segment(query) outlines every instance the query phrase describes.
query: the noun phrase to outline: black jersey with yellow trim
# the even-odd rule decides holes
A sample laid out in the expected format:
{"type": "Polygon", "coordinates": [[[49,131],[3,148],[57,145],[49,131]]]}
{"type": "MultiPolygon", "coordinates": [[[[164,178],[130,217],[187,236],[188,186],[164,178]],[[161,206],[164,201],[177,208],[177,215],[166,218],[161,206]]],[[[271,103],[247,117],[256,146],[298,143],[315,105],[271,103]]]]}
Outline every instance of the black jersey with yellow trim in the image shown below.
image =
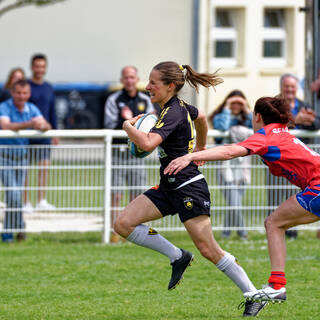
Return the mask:
{"type": "Polygon", "coordinates": [[[170,188],[175,188],[184,182],[192,178],[200,173],[197,166],[193,163],[190,164],[176,175],[164,175],[163,170],[172,160],[176,158],[192,152],[193,150],[195,139],[194,134],[193,121],[197,118],[199,113],[197,108],[184,102],[176,96],[174,96],[163,107],[158,121],[155,126],[151,129],[151,132],[159,134],[164,141],[159,145],[158,150],[161,166],[160,170],[161,178],[161,183],[163,183],[170,188]]]}

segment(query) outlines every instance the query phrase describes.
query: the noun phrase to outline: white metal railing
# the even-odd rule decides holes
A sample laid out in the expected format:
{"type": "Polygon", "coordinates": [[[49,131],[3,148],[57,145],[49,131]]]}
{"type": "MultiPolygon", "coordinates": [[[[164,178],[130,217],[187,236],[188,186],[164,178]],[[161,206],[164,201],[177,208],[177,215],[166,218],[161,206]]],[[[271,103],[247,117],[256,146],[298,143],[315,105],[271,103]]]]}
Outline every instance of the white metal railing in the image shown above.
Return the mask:
{"type": "MultiPolygon", "coordinates": [[[[0,232],[21,231],[31,232],[82,231],[100,230],[103,235],[103,242],[109,242],[112,217],[117,215],[133,197],[159,182],[159,163],[155,152],[144,159],[133,158],[127,159],[127,150],[121,145],[112,144],[113,137],[126,137],[125,131],[107,130],[51,130],[43,133],[31,130],[24,130],[16,132],[0,130],[0,137],[13,138],[26,137],[30,138],[49,137],[62,137],[61,144],[51,147],[50,164],[42,164],[37,161],[31,161],[25,164],[17,164],[15,168],[28,170],[28,184],[20,186],[5,186],[0,183],[0,201],[6,202],[5,193],[14,190],[21,192],[27,191],[34,208],[39,199],[38,192],[44,191],[49,202],[54,205],[55,209],[47,210],[35,207],[31,213],[24,213],[25,227],[21,228],[10,228],[0,227],[0,232]],[[48,175],[46,183],[42,186],[38,184],[39,172],[46,169],[48,175]],[[128,183],[123,184],[122,177],[127,172],[128,183]]],[[[212,206],[212,224],[214,230],[233,230],[239,232],[246,230],[264,230],[263,222],[268,213],[275,209],[280,202],[298,189],[282,179],[274,177],[269,174],[267,168],[258,157],[254,156],[249,163],[208,162],[201,170],[206,177],[211,194],[212,206]],[[245,183],[226,180],[225,172],[240,168],[249,172],[250,182],[245,183]]],[[[184,230],[183,226],[180,222],[178,216],[174,215],[149,224],[160,230],[184,230]]],[[[320,138],[320,131],[292,130],[297,137],[320,138]]],[[[4,220],[5,213],[17,209],[10,205],[4,208],[4,204],[0,210],[0,222],[4,220]]],[[[222,133],[216,130],[209,130],[208,137],[228,137],[228,132],[222,133]]],[[[302,229],[320,229],[319,223],[298,227],[302,229]]],[[[28,149],[40,151],[48,146],[27,146],[28,149]]],[[[314,144],[310,147],[319,152],[320,145],[314,144]]],[[[0,164],[0,171],[9,168],[0,164]]],[[[0,145],[0,152],[6,147],[0,145]]]]}

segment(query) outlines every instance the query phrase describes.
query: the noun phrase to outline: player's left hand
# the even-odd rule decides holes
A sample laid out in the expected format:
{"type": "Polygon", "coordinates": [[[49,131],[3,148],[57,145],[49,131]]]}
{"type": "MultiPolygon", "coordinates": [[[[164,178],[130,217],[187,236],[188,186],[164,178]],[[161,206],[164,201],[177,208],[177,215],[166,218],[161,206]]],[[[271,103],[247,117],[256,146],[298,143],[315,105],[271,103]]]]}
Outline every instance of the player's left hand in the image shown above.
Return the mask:
{"type": "Polygon", "coordinates": [[[139,115],[125,121],[124,121],[123,125],[123,129],[125,130],[127,126],[134,126],[134,125],[137,121],[139,119],[145,115],[143,114],[139,114],[139,115]]]}
{"type": "Polygon", "coordinates": [[[164,171],[164,174],[170,174],[168,175],[175,174],[176,174],[189,165],[191,161],[190,156],[190,154],[188,154],[181,157],[179,157],[171,161],[164,171]]]}

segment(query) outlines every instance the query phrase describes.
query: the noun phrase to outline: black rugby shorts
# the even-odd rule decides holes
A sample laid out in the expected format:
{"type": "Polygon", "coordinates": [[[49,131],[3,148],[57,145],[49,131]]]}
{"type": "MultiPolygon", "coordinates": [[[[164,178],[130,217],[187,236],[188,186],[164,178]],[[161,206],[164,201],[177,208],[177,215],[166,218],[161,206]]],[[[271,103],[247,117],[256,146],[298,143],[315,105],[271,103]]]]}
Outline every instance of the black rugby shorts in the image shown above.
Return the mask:
{"type": "Polygon", "coordinates": [[[206,215],[210,216],[210,195],[207,183],[205,179],[201,179],[176,190],[167,190],[161,183],[159,187],[154,187],[146,191],[144,195],[148,197],[160,211],[163,216],[179,214],[180,222],[184,222],[189,219],[202,215],[206,215]]]}

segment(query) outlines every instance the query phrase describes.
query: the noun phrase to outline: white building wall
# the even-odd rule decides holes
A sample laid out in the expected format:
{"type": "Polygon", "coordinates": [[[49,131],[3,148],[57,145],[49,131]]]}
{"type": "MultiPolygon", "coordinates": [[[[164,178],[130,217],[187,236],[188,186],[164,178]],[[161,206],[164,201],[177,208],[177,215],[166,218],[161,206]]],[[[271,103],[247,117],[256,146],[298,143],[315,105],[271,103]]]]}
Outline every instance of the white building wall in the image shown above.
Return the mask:
{"type": "Polygon", "coordinates": [[[183,64],[192,64],[192,16],[193,0],[114,0],[69,0],[54,5],[40,8],[34,7],[27,7],[9,12],[0,18],[0,39],[1,47],[0,82],[4,82],[10,69],[19,66],[24,68],[28,76],[30,75],[29,64],[30,56],[36,52],[42,52],[48,55],[49,61],[48,79],[53,82],[84,81],[103,82],[118,81],[120,69],[125,65],[130,64],[137,66],[142,81],[147,81],[150,70],[156,63],[166,60],[173,60],[183,64]]]}
{"type": "MultiPolygon", "coordinates": [[[[58,4],[41,8],[27,7],[10,12],[0,18],[0,39],[1,43],[0,82],[4,82],[10,69],[19,66],[23,67],[29,77],[29,59],[34,52],[43,52],[48,55],[49,61],[48,79],[53,82],[116,82],[119,78],[119,71],[124,65],[132,64],[138,67],[142,82],[146,83],[151,67],[162,60],[174,60],[182,64],[192,64],[194,46],[193,31],[193,0],[90,0],[68,0],[58,4]]],[[[222,66],[210,66],[210,59],[212,55],[211,24],[214,7],[242,8],[241,23],[243,27],[243,48],[242,65],[234,68],[221,68],[219,72],[225,81],[214,90],[201,89],[197,99],[197,106],[207,113],[212,111],[232,89],[242,89],[247,96],[252,107],[259,96],[276,95],[279,89],[279,76],[286,72],[292,72],[302,79],[304,75],[304,13],[300,13],[298,8],[305,5],[303,0],[199,0],[198,68],[199,71],[214,71],[222,66]],[[289,34],[292,42],[289,63],[285,68],[266,68],[261,66],[261,37],[263,22],[263,10],[266,6],[292,9],[292,29],[289,34]]],[[[183,93],[190,102],[191,91],[186,88],[183,93]]]]}
{"type": "Polygon", "coordinates": [[[198,99],[199,105],[208,113],[215,109],[224,99],[227,94],[234,89],[239,89],[243,91],[247,97],[252,108],[256,99],[262,96],[273,96],[279,93],[279,79],[282,74],[289,72],[295,74],[302,80],[304,76],[304,31],[305,27],[304,13],[299,12],[299,7],[304,7],[304,0],[213,0],[201,0],[201,9],[200,14],[201,30],[210,30],[211,26],[214,9],[218,7],[223,8],[235,8],[240,9],[244,14],[239,16],[243,19],[240,23],[244,31],[244,35],[240,35],[243,39],[243,51],[239,54],[243,54],[240,66],[230,68],[222,67],[218,65],[210,66],[210,58],[212,55],[212,42],[210,38],[210,31],[206,33],[206,37],[199,37],[199,64],[202,70],[207,70],[212,72],[220,68],[219,75],[224,79],[224,83],[216,87],[216,91],[212,90],[206,91],[202,89],[201,95],[198,99]],[[262,66],[262,57],[261,59],[262,46],[263,12],[265,7],[272,8],[280,8],[289,9],[290,13],[288,24],[290,25],[290,30],[288,30],[288,41],[290,42],[292,50],[288,53],[288,62],[285,67],[262,66]],[[209,9],[209,14],[205,11],[209,9]]]}

